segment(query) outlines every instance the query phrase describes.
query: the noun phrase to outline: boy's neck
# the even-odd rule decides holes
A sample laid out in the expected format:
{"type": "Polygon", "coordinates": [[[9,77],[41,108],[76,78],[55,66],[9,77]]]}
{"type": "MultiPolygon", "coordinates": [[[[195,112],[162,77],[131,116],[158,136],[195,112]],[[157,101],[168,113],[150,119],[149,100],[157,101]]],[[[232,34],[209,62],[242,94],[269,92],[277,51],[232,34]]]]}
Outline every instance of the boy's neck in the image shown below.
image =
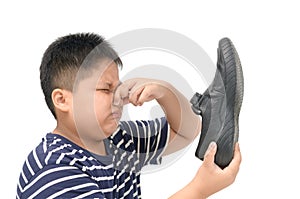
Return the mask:
{"type": "Polygon", "coordinates": [[[76,144],[82,148],[87,150],[92,153],[99,155],[103,155],[103,156],[107,155],[105,148],[104,142],[103,140],[99,141],[90,141],[84,140],[77,134],[79,133],[73,133],[76,132],[64,127],[60,127],[58,124],[57,126],[53,131],[52,133],[60,135],[64,137],[72,142],[76,144]]]}

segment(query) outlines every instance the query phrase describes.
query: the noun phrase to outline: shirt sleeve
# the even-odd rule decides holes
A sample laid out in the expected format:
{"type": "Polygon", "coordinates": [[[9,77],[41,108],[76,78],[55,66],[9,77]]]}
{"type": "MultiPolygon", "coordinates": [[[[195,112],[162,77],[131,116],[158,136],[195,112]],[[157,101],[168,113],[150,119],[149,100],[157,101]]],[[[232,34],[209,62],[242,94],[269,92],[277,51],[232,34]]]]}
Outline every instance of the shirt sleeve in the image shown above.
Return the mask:
{"type": "Polygon", "coordinates": [[[92,181],[88,175],[84,173],[76,167],[72,166],[65,165],[59,166],[47,166],[38,172],[23,188],[19,183],[18,188],[18,193],[17,198],[23,199],[36,198],[87,198],[104,198],[103,194],[96,183],[92,181]]]}
{"type": "Polygon", "coordinates": [[[163,118],[153,120],[145,121],[133,121],[121,122],[121,128],[131,135],[133,142],[139,161],[142,166],[149,164],[160,164],[162,155],[165,150],[166,149],[169,137],[169,125],[165,117],[161,117],[163,118]]]}

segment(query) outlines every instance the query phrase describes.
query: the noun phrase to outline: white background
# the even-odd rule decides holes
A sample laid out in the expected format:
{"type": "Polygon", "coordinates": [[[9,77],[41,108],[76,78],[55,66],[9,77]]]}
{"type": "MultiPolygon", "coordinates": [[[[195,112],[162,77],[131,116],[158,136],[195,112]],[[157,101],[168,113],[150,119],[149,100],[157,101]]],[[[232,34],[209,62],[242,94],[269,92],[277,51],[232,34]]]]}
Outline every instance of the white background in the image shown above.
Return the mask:
{"type": "MultiPolygon", "coordinates": [[[[243,159],[239,175],[233,185],[210,198],[300,198],[299,187],[299,114],[299,66],[300,41],[299,21],[300,17],[298,4],[294,1],[180,1],[119,1],[73,1],[9,1],[0,3],[0,59],[0,96],[1,170],[1,198],[15,198],[16,185],[21,167],[26,156],[45,134],[54,128],[55,122],[45,104],[39,82],[39,66],[42,55],[47,46],[58,37],[69,33],[86,32],[95,32],[109,38],[126,31],[141,28],[162,28],[178,32],[195,41],[215,60],[217,43],[220,38],[226,36],[232,39],[239,53],[243,66],[245,82],[245,94],[240,117],[240,143],[243,159]]],[[[142,188],[143,198],[166,198],[190,181],[202,162],[194,157],[195,142],[179,161],[171,166],[155,173],[147,174],[142,177],[142,188]]]]}

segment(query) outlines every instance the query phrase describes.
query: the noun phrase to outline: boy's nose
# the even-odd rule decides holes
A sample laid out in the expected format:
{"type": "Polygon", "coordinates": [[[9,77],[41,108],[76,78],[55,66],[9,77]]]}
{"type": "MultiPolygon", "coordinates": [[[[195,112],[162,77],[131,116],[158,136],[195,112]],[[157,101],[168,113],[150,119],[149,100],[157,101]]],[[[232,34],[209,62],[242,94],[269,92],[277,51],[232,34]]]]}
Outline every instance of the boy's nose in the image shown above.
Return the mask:
{"type": "Polygon", "coordinates": [[[123,106],[127,104],[128,104],[129,95],[129,91],[127,86],[122,85],[122,83],[120,83],[116,88],[113,94],[113,99],[112,104],[115,106],[119,106],[117,107],[123,106]]]}
{"type": "Polygon", "coordinates": [[[114,106],[118,106],[119,107],[123,106],[123,99],[119,96],[113,95],[112,105],[114,106]]]}

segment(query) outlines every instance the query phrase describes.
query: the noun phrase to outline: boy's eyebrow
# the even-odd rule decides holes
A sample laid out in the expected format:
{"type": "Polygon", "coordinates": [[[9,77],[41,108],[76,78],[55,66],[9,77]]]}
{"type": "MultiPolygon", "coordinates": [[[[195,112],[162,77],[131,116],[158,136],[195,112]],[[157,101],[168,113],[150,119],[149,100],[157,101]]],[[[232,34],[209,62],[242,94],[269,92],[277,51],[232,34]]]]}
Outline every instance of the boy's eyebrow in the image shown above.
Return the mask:
{"type": "MultiPolygon", "coordinates": [[[[113,84],[113,83],[109,81],[103,82],[99,81],[101,82],[99,83],[103,85],[104,84],[109,86],[110,88],[113,84]]],[[[119,83],[115,86],[117,87],[121,85],[123,83],[120,81],[117,82],[119,83]]]]}

